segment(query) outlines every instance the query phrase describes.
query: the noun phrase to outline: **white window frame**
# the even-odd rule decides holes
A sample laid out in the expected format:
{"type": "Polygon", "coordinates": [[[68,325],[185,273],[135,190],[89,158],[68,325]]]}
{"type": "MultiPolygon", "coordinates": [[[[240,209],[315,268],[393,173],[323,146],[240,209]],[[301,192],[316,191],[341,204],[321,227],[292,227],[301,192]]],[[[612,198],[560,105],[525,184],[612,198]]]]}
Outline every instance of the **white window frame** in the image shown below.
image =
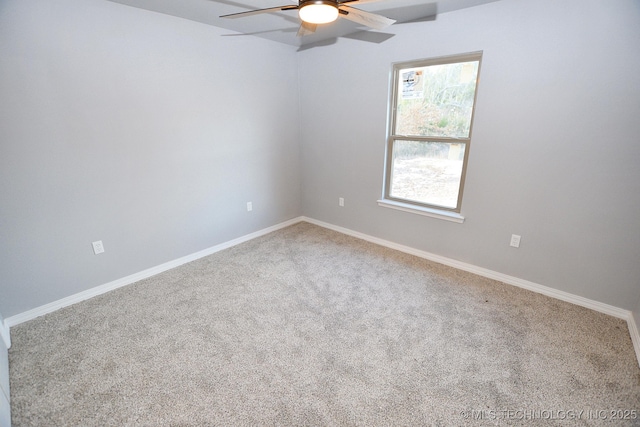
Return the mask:
{"type": "Polygon", "coordinates": [[[472,135],[482,57],[482,51],[435,58],[393,63],[392,68],[390,87],[385,164],[385,169],[382,200],[378,200],[378,205],[399,210],[436,218],[461,223],[465,220],[461,213],[462,201],[472,135]],[[456,63],[478,61],[478,77],[476,83],[469,133],[468,137],[462,138],[420,136],[414,135],[401,135],[395,133],[396,125],[396,109],[398,101],[398,91],[400,75],[400,71],[404,69],[456,63]],[[428,204],[415,201],[391,197],[390,192],[393,161],[393,147],[395,142],[403,140],[414,141],[454,143],[464,144],[465,148],[457,204],[454,208],[428,204]]]}

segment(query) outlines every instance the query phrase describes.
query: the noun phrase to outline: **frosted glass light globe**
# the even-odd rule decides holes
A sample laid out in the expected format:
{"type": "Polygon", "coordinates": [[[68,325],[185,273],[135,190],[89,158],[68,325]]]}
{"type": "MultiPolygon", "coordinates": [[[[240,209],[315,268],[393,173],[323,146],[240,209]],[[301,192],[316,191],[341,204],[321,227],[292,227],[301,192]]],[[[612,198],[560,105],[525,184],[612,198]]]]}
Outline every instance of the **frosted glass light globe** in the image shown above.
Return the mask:
{"type": "Polygon", "coordinates": [[[339,13],[337,7],[331,4],[328,4],[322,1],[318,1],[309,4],[303,5],[299,12],[300,19],[306,22],[314,24],[322,24],[332,22],[336,20],[339,13]]]}

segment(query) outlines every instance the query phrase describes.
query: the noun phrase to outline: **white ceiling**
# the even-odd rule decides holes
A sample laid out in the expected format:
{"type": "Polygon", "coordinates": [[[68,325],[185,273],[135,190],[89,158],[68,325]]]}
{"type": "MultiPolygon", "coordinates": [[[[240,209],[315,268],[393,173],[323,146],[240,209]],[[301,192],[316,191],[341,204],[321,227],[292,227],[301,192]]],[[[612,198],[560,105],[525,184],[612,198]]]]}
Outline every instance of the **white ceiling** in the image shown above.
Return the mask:
{"type": "MultiPolygon", "coordinates": [[[[345,37],[369,42],[380,43],[393,36],[393,34],[371,30],[345,19],[339,19],[335,22],[319,26],[316,33],[301,38],[296,36],[300,23],[296,10],[255,15],[236,19],[224,19],[218,17],[221,15],[291,4],[296,4],[296,0],[109,0],[114,2],[187,19],[231,30],[226,36],[252,35],[300,47],[302,49],[335,43],[338,37],[345,37]]],[[[417,0],[381,0],[376,2],[352,6],[368,11],[377,13],[397,20],[396,25],[408,22],[436,20],[438,14],[488,3],[499,0],[437,0],[433,1],[417,0]]]]}

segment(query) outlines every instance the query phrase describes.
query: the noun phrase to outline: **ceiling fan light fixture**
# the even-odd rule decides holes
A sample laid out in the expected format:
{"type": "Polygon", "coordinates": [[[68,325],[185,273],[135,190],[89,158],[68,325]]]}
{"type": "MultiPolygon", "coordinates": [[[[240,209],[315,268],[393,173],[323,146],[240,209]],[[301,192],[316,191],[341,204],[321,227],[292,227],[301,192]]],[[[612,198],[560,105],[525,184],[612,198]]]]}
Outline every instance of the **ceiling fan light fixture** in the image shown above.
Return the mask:
{"type": "Polygon", "coordinates": [[[317,0],[313,1],[307,1],[302,4],[299,10],[299,15],[300,19],[308,23],[315,24],[323,24],[332,22],[336,20],[339,13],[336,3],[337,2],[324,0],[317,0]]]}

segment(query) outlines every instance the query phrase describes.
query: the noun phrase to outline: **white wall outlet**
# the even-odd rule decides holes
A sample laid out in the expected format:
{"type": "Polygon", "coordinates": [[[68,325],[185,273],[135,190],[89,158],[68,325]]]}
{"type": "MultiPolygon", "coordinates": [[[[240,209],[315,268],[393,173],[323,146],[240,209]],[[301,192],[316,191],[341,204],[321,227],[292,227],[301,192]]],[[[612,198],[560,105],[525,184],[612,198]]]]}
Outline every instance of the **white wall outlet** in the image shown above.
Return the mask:
{"type": "Polygon", "coordinates": [[[253,207],[252,206],[252,202],[247,202],[247,211],[252,211],[253,207]]]}
{"type": "Polygon", "coordinates": [[[511,247],[519,248],[521,239],[521,236],[519,235],[512,234],[510,244],[511,247]]]}
{"type": "Polygon", "coordinates": [[[92,242],[93,250],[95,255],[105,252],[104,247],[102,241],[94,241],[96,242],[92,242]]]}
{"type": "Polygon", "coordinates": [[[339,205],[340,207],[344,207],[344,198],[340,197],[339,200],[339,205]]]}

